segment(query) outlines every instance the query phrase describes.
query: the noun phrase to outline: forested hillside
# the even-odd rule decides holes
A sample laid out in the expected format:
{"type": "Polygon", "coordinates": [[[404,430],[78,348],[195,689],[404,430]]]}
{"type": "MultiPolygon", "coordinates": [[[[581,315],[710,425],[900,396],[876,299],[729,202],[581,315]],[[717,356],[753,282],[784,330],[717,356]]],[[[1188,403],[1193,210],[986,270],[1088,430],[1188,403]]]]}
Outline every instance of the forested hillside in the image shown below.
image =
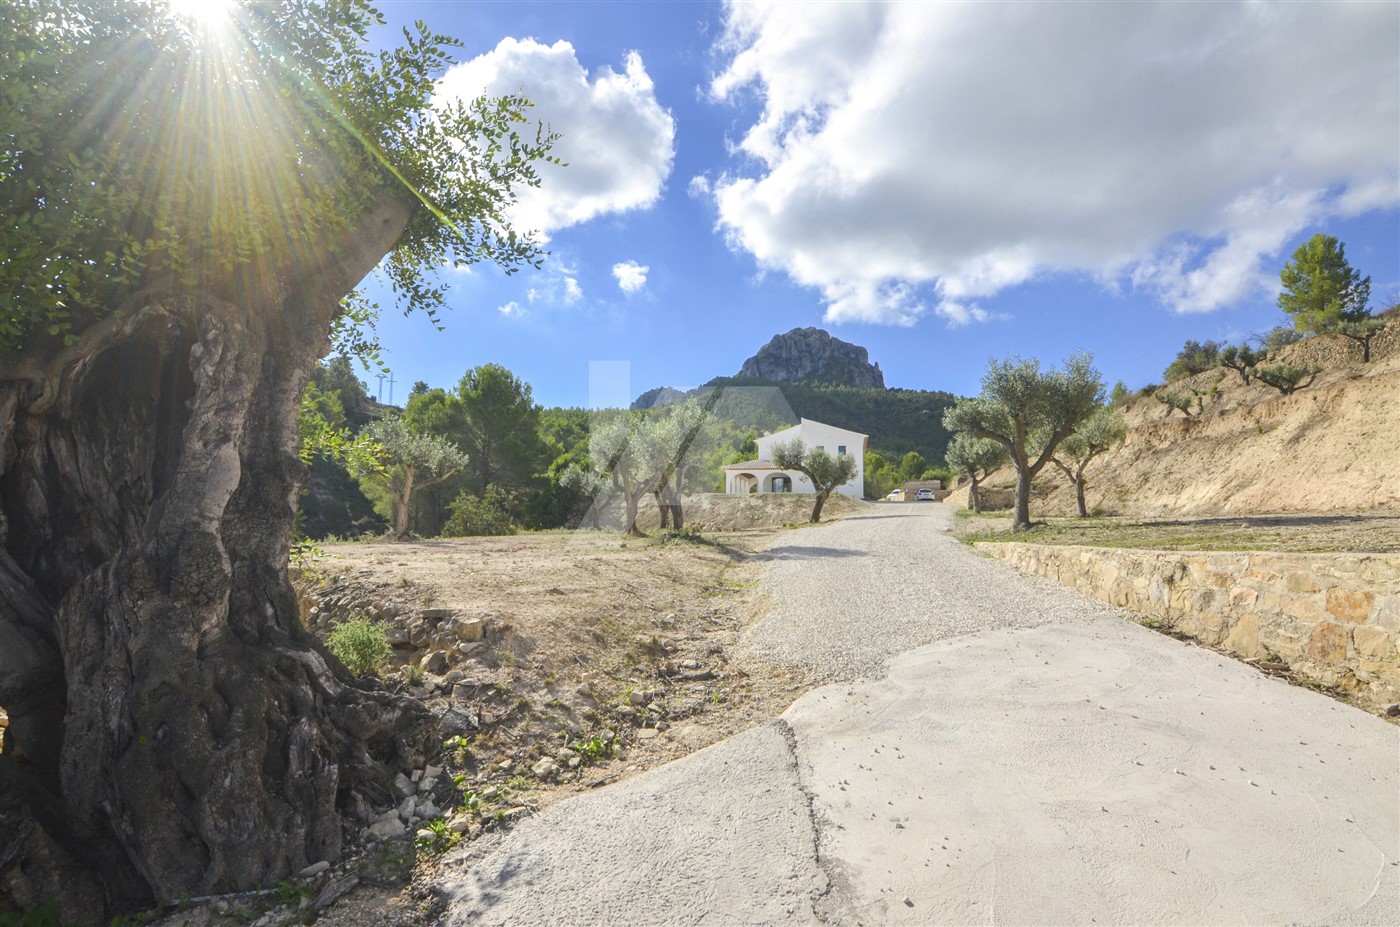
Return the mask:
{"type": "MultiPolygon", "coordinates": [[[[869,434],[869,447],[889,459],[902,457],[913,450],[931,462],[942,462],[950,436],[942,423],[943,412],[957,398],[948,392],[898,389],[866,389],[810,383],[778,383],[734,377],[713,379],[703,389],[722,387],[766,387],[778,389],[795,417],[811,419],[869,434]]],[[[764,430],[772,430],[790,423],[765,425],[764,430]]]]}
{"type": "MultiPolygon", "coordinates": [[[[302,424],[312,476],[301,503],[299,532],[309,539],[383,533],[393,520],[397,480],[409,483],[406,530],[421,536],[499,534],[523,528],[544,529],[577,524],[599,490],[600,463],[589,456],[593,416],[584,409],[543,408],[533,402],[531,386],[497,364],[468,369],[454,391],[415,384],[403,409],[376,403],[343,357],[318,366],[304,400],[302,424]],[[376,470],[355,450],[375,431],[383,442],[385,418],[394,420],[395,460],[376,470]],[[464,453],[465,463],[449,463],[464,453]]],[[[643,394],[624,414],[636,420],[661,419],[688,400],[705,406],[704,439],[690,448],[683,488],[687,491],[719,491],[722,465],[753,457],[755,438],[808,418],[870,435],[865,463],[867,495],[877,498],[909,478],[940,477],[949,437],[941,418],[956,398],[947,392],[879,388],[818,381],[780,382],[750,377],[722,377],[688,393],[663,387],[643,394]]],[[[795,365],[793,343],[820,354],[821,369],[878,377],[878,366],[867,364],[865,350],[810,328],[773,339],[790,349],[782,356],[795,365]]]]}

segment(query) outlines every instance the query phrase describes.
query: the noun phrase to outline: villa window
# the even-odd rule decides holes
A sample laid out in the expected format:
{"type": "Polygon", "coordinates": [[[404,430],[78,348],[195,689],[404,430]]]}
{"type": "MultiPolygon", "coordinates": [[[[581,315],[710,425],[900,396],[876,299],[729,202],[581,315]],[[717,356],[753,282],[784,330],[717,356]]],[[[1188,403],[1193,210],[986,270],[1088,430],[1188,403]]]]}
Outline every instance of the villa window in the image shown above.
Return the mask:
{"type": "Polygon", "coordinates": [[[841,444],[838,448],[838,456],[845,456],[847,452],[847,447],[841,444]]]}

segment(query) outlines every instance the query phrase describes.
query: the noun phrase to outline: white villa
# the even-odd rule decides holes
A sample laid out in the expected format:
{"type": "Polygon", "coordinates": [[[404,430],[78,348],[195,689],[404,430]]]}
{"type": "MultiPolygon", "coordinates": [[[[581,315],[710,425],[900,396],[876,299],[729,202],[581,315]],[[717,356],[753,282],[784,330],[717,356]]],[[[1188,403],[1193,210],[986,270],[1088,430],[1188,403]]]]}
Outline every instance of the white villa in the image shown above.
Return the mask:
{"type": "Polygon", "coordinates": [[[836,492],[860,499],[864,495],[863,460],[868,441],[868,435],[801,418],[799,424],[756,439],[758,459],[724,466],[726,494],[764,493],[815,493],[809,478],[799,472],[777,469],[769,459],[773,445],[800,438],[808,449],[822,449],[834,455],[852,455],[856,465],[855,476],[849,481],[836,488],[836,492]]]}

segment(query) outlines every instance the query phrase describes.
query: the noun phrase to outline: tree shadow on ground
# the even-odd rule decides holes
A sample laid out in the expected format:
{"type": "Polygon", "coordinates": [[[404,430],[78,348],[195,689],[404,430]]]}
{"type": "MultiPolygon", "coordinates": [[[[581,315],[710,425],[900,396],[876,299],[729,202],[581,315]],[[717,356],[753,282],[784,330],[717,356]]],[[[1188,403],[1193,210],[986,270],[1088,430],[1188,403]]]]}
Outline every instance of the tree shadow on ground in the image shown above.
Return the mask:
{"type": "Polygon", "coordinates": [[[848,549],[821,547],[784,545],[757,553],[748,558],[752,561],[765,562],[781,560],[805,560],[838,559],[869,556],[869,552],[848,549]]]}

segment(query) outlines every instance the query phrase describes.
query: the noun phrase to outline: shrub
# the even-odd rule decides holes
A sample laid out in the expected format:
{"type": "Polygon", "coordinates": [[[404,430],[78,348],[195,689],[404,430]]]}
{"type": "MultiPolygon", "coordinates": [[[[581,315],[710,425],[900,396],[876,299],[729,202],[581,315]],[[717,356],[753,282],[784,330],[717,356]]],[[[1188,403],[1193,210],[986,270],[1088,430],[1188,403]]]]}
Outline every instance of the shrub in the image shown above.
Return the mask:
{"type": "Polygon", "coordinates": [[[1292,326],[1277,326],[1262,337],[1262,346],[1265,354],[1271,354],[1286,346],[1303,340],[1304,334],[1292,326]]]}
{"type": "Polygon", "coordinates": [[[327,648],[351,671],[362,676],[376,675],[390,654],[390,647],[387,641],[388,626],[381,622],[375,622],[364,616],[356,616],[337,625],[327,637],[327,648]]]}
{"type": "Polygon", "coordinates": [[[1156,399],[1168,407],[1167,412],[1168,417],[1174,409],[1180,411],[1187,417],[1191,417],[1193,403],[1199,412],[1200,401],[1198,394],[1190,394],[1174,389],[1160,389],[1153,394],[1156,399]]]}
{"type": "Polygon", "coordinates": [[[1283,395],[1288,395],[1311,384],[1321,370],[1316,367],[1296,367],[1284,364],[1271,364],[1250,368],[1254,378],[1275,388],[1283,395]]]}
{"type": "Polygon", "coordinates": [[[449,505],[450,515],[442,530],[444,536],[462,537],[471,536],[496,536],[514,534],[516,528],[509,514],[509,496],[495,485],[487,487],[485,493],[479,495],[464,491],[449,505]]]}
{"type": "Polygon", "coordinates": [[[1236,371],[1242,380],[1244,385],[1249,385],[1253,376],[1253,368],[1264,360],[1264,355],[1255,351],[1247,345],[1231,346],[1223,350],[1220,355],[1220,364],[1236,371]]]}
{"type": "Polygon", "coordinates": [[[1213,341],[1198,342],[1193,340],[1187,340],[1176,358],[1165,370],[1164,378],[1171,383],[1208,370],[1218,365],[1220,354],[1225,344],[1213,341]]]}
{"type": "Polygon", "coordinates": [[[918,478],[922,481],[939,480],[945,488],[951,487],[957,475],[951,467],[946,466],[942,467],[931,467],[924,470],[918,478]]]}

